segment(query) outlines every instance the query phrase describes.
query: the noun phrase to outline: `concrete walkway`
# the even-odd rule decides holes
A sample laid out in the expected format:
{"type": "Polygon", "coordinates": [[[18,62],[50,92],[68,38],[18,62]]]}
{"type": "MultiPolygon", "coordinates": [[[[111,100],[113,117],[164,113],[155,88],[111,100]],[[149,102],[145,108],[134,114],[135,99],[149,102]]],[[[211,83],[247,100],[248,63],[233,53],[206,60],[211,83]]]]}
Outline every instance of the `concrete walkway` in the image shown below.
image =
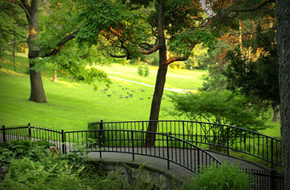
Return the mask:
{"type": "MultiPolygon", "coordinates": [[[[149,168],[154,171],[157,171],[177,179],[183,182],[194,175],[194,173],[183,167],[174,163],[170,162],[168,170],[168,162],[164,159],[141,155],[134,155],[135,159],[133,162],[133,158],[132,154],[126,153],[106,152],[102,152],[102,158],[100,159],[100,153],[98,152],[90,152],[89,157],[94,159],[98,159],[103,162],[116,163],[120,165],[125,164],[131,164],[129,165],[135,164],[139,166],[145,166],[149,168]]],[[[252,169],[265,170],[265,168],[256,164],[252,163],[232,157],[227,156],[222,154],[210,152],[211,154],[223,163],[227,161],[228,163],[233,164],[238,164],[239,168],[247,168],[252,169]]]]}

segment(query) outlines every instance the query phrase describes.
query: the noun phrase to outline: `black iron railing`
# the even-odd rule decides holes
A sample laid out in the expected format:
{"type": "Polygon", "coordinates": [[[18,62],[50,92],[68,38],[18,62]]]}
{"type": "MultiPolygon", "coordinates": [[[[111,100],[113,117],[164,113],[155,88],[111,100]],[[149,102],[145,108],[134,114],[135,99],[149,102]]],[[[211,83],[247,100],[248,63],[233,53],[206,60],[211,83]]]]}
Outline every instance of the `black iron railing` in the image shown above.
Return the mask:
{"type": "MultiPolygon", "coordinates": [[[[132,160],[135,160],[135,155],[142,155],[154,157],[166,160],[168,169],[169,169],[170,162],[177,164],[193,172],[199,172],[203,166],[211,165],[213,163],[219,164],[222,163],[209,153],[198,147],[190,143],[167,134],[155,133],[156,137],[157,137],[155,143],[159,146],[148,147],[144,147],[144,141],[145,135],[152,132],[139,131],[135,130],[117,130],[111,129],[107,130],[102,130],[75,131],[65,132],[66,136],[66,147],[72,147],[76,143],[84,147],[91,152],[99,152],[102,158],[102,152],[116,152],[127,153],[132,154],[132,160]]],[[[69,152],[71,150],[68,148],[69,152]]]]}
{"type": "Polygon", "coordinates": [[[190,121],[167,120],[165,121],[160,120],[158,121],[135,121],[113,122],[97,122],[88,124],[90,128],[106,129],[133,130],[141,130],[145,131],[151,122],[158,124],[157,125],[157,133],[170,134],[175,137],[191,143],[203,148],[225,153],[225,154],[235,156],[239,152],[259,159],[265,162],[261,163],[272,169],[282,167],[281,152],[281,140],[252,131],[246,129],[234,127],[232,126],[219,124],[202,122],[190,121]]]}
{"type": "Polygon", "coordinates": [[[96,130],[74,131],[69,131],[67,132],[35,127],[28,125],[27,126],[6,128],[4,125],[0,131],[2,139],[0,142],[4,142],[19,139],[42,140],[46,140],[56,145],[64,154],[68,151],[76,151],[75,146],[81,146],[87,151],[100,153],[100,157],[102,157],[102,152],[119,152],[132,154],[132,158],[134,161],[136,155],[142,155],[154,157],[166,160],[168,169],[169,170],[170,162],[177,164],[193,172],[199,172],[202,167],[214,163],[218,164],[222,163],[209,153],[187,141],[174,137],[168,134],[154,133],[156,136],[156,146],[150,147],[144,147],[144,140],[145,134],[152,133],[154,132],[150,132],[131,130],[115,130],[111,129],[107,130],[101,129],[96,130]]]}

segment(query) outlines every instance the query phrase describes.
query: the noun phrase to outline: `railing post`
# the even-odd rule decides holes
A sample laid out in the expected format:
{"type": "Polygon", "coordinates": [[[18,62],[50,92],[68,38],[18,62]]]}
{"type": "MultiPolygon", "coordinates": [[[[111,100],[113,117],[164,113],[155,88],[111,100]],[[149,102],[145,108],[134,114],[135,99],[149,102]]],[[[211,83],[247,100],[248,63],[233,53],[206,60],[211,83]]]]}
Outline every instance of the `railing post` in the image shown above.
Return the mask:
{"type": "Polygon", "coordinates": [[[3,143],[7,142],[6,141],[5,135],[6,137],[5,132],[5,125],[2,125],[3,131],[3,143]]]}
{"type": "Polygon", "coordinates": [[[197,149],[197,171],[199,174],[200,171],[200,167],[201,169],[200,164],[200,151],[201,150],[197,149]]]}
{"type": "Polygon", "coordinates": [[[100,125],[100,129],[103,130],[103,120],[101,120],[100,125]]]}
{"type": "Polygon", "coordinates": [[[134,138],[133,131],[131,131],[132,145],[132,153],[133,161],[135,161],[135,157],[134,148],[134,138]]]}
{"type": "Polygon", "coordinates": [[[276,181],[275,183],[276,170],[273,170],[273,168],[270,172],[270,189],[272,190],[276,190],[276,181]]]}
{"type": "Polygon", "coordinates": [[[30,140],[31,138],[31,125],[32,124],[28,123],[28,136],[30,140]]]}
{"type": "Polygon", "coordinates": [[[102,119],[100,125],[99,139],[99,140],[102,144],[104,140],[104,137],[103,132],[104,134],[103,130],[104,124],[102,119]]]}
{"type": "Polygon", "coordinates": [[[167,134],[166,138],[167,136],[167,165],[168,171],[170,168],[170,166],[169,157],[170,159],[169,154],[169,139],[168,141],[169,137],[167,134]]]}
{"type": "Polygon", "coordinates": [[[99,133],[98,137],[99,141],[100,155],[100,158],[102,158],[102,138],[101,140],[102,136],[102,134],[103,130],[102,132],[103,128],[103,120],[101,120],[100,125],[100,129],[98,135],[99,133]]]}
{"type": "Polygon", "coordinates": [[[66,152],[66,147],[65,143],[66,143],[65,137],[65,133],[64,130],[61,130],[61,135],[62,133],[61,137],[62,135],[62,153],[65,154],[66,152]]]}
{"type": "Polygon", "coordinates": [[[229,127],[227,126],[226,125],[227,129],[227,155],[229,155],[229,127]]]}
{"type": "Polygon", "coordinates": [[[185,140],[185,126],[184,121],[182,122],[183,126],[183,140],[185,140]]]}
{"type": "Polygon", "coordinates": [[[274,165],[273,164],[273,158],[274,160],[273,156],[274,152],[273,154],[274,150],[272,149],[274,149],[273,142],[273,138],[271,138],[271,169],[273,170],[274,165]]]}

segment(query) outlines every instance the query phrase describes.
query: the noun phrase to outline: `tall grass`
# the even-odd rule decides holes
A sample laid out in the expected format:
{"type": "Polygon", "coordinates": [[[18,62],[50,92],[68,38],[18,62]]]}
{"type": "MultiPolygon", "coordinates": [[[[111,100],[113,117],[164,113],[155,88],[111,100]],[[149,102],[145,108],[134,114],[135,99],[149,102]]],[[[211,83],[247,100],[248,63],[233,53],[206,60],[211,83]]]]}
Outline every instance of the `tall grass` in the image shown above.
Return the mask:
{"type": "Polygon", "coordinates": [[[249,184],[249,175],[245,173],[238,168],[239,167],[234,165],[230,165],[228,163],[218,166],[214,164],[213,164],[204,168],[202,172],[197,175],[197,176],[192,178],[191,184],[189,185],[188,189],[193,190],[197,189],[208,190],[233,190],[231,189],[240,190],[244,190],[248,188],[249,184]]]}

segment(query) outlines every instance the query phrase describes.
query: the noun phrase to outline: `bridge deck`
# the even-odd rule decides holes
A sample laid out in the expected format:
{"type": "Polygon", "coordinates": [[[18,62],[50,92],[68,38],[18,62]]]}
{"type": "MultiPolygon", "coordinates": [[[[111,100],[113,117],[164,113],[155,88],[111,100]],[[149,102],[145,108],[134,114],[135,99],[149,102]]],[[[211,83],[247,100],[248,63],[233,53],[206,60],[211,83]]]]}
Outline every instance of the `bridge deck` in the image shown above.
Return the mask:
{"type": "MultiPolygon", "coordinates": [[[[131,153],[104,152],[101,152],[102,156],[101,161],[106,162],[112,162],[120,164],[129,164],[144,165],[149,168],[160,172],[178,179],[181,181],[187,181],[185,180],[195,174],[183,167],[174,163],[170,162],[168,171],[168,164],[167,160],[153,157],[155,152],[153,152],[152,156],[140,155],[134,155],[134,161],[131,153]]],[[[237,158],[231,157],[219,153],[209,152],[215,157],[222,162],[228,161],[228,163],[233,164],[238,164],[239,168],[247,168],[252,169],[265,170],[265,168],[256,164],[241,160],[237,158]]],[[[100,159],[100,152],[91,152],[89,154],[90,158],[100,159]]],[[[173,149],[169,151],[177,151],[173,149]]],[[[163,151],[155,151],[159,153],[163,151]]],[[[194,161],[197,158],[193,158],[194,161]]],[[[183,159],[182,157],[179,159],[183,159]]],[[[175,153],[178,154],[178,152],[175,153]]],[[[159,148],[154,148],[157,149],[159,148]]],[[[192,155],[195,156],[197,155],[192,155]]]]}

